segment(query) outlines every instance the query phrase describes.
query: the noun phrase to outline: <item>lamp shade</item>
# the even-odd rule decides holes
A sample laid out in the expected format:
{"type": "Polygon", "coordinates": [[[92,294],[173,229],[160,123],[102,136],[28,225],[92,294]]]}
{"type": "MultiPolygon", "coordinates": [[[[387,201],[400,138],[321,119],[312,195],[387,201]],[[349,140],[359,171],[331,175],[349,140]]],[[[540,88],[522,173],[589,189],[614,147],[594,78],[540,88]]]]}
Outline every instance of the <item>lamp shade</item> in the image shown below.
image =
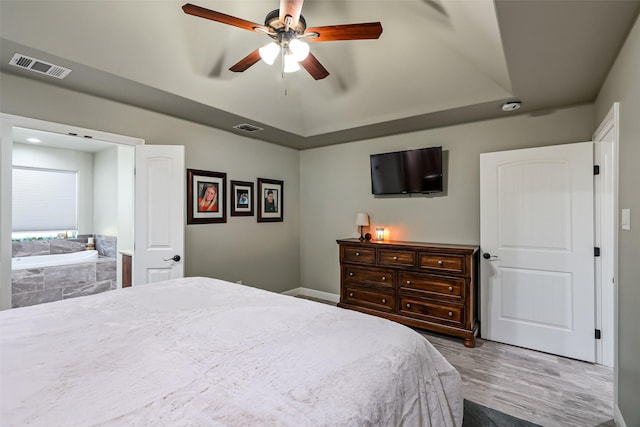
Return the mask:
{"type": "Polygon", "coordinates": [[[292,54],[286,54],[284,57],[284,70],[282,70],[286,73],[291,73],[300,70],[300,67],[298,63],[292,54]]]}
{"type": "Polygon", "coordinates": [[[356,218],[356,225],[359,226],[368,226],[369,224],[369,218],[367,213],[357,213],[356,218]]]}
{"type": "Polygon", "coordinates": [[[310,48],[308,44],[297,39],[293,39],[289,44],[289,48],[294,58],[298,61],[302,61],[306,59],[309,53],[310,48]]]}
{"type": "Polygon", "coordinates": [[[262,46],[259,50],[259,54],[263,61],[269,65],[271,65],[274,63],[275,59],[280,51],[280,47],[274,42],[270,42],[268,45],[262,46]]]}

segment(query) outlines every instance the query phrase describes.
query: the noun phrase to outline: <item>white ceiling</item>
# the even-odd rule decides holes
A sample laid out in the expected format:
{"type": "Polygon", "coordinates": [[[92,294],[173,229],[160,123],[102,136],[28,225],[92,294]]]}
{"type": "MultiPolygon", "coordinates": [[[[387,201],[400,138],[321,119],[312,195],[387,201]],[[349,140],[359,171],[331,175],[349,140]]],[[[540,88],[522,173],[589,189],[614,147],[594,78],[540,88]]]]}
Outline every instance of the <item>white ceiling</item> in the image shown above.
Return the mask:
{"type": "Polygon", "coordinates": [[[74,136],[24,128],[18,127],[12,128],[12,139],[14,143],[48,147],[93,153],[99,152],[114,147],[114,143],[92,139],[81,136],[74,136]]]}
{"type": "MultiPolygon", "coordinates": [[[[247,122],[266,129],[249,136],[300,149],[498,116],[505,100],[522,99],[524,112],[585,102],[592,102],[639,9],[640,1],[523,1],[457,0],[335,1],[305,0],[302,13],[310,26],[380,21],[384,30],[379,40],[343,41],[310,44],[312,52],[331,73],[325,80],[315,81],[303,70],[282,78],[279,67],[258,63],[243,73],[232,73],[227,69],[253,50],[271,40],[266,36],[182,13],[183,1],[34,1],[1,0],[2,72],[16,73],[236,132],[231,126],[247,122]],[[74,70],[62,81],[6,65],[15,51],[74,70]]],[[[266,14],[279,6],[279,0],[259,1],[238,0],[230,1],[190,0],[194,4],[261,24],[266,14]]]]}

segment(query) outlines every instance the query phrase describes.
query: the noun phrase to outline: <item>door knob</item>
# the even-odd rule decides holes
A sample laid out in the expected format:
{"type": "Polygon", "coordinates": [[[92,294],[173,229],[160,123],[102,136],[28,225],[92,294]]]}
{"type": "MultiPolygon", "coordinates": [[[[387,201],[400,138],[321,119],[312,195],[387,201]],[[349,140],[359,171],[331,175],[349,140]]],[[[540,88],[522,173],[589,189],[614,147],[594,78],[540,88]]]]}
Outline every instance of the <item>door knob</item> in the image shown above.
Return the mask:
{"type": "Polygon", "coordinates": [[[483,258],[487,260],[497,260],[498,258],[499,257],[495,255],[491,255],[490,253],[485,252],[483,255],[483,258]]]}
{"type": "Polygon", "coordinates": [[[174,255],[173,257],[166,259],[164,259],[164,261],[168,261],[172,260],[176,262],[180,261],[181,259],[182,258],[178,255],[174,255]]]}

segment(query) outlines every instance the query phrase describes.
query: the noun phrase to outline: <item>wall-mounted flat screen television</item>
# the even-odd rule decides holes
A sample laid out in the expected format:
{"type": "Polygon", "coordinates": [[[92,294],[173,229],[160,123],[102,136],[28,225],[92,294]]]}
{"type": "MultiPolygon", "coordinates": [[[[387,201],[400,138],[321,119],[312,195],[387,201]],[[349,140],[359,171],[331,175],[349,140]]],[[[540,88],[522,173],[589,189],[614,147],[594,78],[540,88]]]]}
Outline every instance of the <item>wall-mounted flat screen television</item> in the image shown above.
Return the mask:
{"type": "Polygon", "coordinates": [[[442,152],[442,147],[431,147],[419,149],[370,155],[372,194],[377,195],[420,193],[435,193],[443,191],[442,152]]]}

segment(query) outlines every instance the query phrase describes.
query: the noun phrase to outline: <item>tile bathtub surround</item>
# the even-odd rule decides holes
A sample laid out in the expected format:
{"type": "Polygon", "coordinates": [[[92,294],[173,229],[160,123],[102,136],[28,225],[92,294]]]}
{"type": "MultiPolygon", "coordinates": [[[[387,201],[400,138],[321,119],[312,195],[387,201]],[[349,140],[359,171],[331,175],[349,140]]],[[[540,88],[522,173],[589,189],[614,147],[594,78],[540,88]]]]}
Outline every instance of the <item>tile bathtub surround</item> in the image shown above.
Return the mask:
{"type": "Polygon", "coordinates": [[[40,255],[45,255],[71,253],[75,252],[84,251],[86,248],[87,238],[82,239],[63,239],[41,240],[22,241],[18,242],[12,242],[12,257],[24,257],[40,255]]]}
{"type": "Polygon", "coordinates": [[[86,250],[86,242],[82,242],[74,239],[65,239],[61,240],[50,240],[50,254],[60,254],[78,252],[86,250]]]}
{"type": "Polygon", "coordinates": [[[12,242],[12,258],[40,255],[50,255],[50,245],[49,240],[34,240],[32,241],[28,241],[12,242]]]}
{"type": "Polygon", "coordinates": [[[75,239],[59,239],[12,242],[12,257],[23,257],[39,255],[61,254],[77,252],[86,250],[89,236],[94,238],[95,248],[98,252],[100,256],[117,259],[117,237],[113,236],[86,234],[81,234],[75,239]]]}
{"type": "Polygon", "coordinates": [[[22,270],[12,272],[12,308],[27,306],[81,296],[99,293],[117,288],[116,259],[101,256],[96,262],[22,270]]]}
{"type": "Polygon", "coordinates": [[[117,256],[117,237],[111,236],[99,235],[95,235],[94,238],[96,250],[98,251],[99,255],[115,259],[117,256]]]}

